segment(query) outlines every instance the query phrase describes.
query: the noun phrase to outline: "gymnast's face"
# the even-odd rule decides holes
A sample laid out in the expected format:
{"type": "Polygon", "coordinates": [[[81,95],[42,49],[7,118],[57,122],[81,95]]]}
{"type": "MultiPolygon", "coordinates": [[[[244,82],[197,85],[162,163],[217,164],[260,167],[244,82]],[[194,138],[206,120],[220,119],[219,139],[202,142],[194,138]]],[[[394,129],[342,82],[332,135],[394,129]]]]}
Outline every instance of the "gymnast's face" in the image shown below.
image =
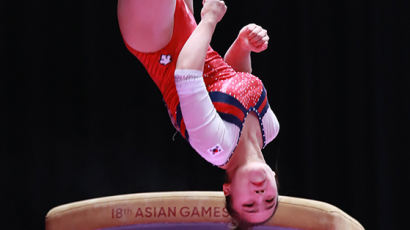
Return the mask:
{"type": "Polygon", "coordinates": [[[253,162],[240,167],[239,167],[231,178],[231,182],[224,185],[224,191],[226,195],[231,195],[231,203],[232,207],[239,215],[243,219],[251,223],[261,223],[267,221],[273,214],[276,208],[278,200],[277,185],[276,186],[275,174],[267,164],[263,163],[257,163],[253,162]]]}

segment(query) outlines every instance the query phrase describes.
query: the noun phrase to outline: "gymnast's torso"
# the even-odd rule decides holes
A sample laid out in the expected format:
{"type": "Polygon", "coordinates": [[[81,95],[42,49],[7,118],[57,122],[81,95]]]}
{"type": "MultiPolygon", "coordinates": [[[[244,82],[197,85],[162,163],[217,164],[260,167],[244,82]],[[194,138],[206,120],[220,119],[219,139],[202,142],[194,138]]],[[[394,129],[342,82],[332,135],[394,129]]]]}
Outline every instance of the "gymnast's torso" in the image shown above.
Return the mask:
{"type": "MultiPolygon", "coordinates": [[[[261,81],[256,77],[249,73],[236,72],[232,67],[228,65],[218,53],[209,47],[207,53],[204,67],[203,76],[207,90],[216,110],[223,120],[235,124],[241,131],[248,113],[253,112],[259,119],[263,142],[262,146],[264,146],[276,136],[277,131],[266,132],[271,135],[265,135],[265,130],[270,128],[274,129],[278,127],[264,127],[262,118],[269,108],[266,91],[261,81]]],[[[189,134],[186,129],[182,115],[179,106],[179,100],[176,89],[174,79],[174,75],[177,59],[180,52],[185,43],[197,25],[194,17],[185,4],[183,0],[177,0],[174,15],[174,24],[172,37],[169,43],[161,49],[155,52],[144,53],[138,51],[133,48],[125,41],[125,43],[130,52],[134,54],[144,66],[148,73],[159,89],[162,95],[166,105],[172,122],[174,126],[181,134],[184,138],[189,139],[189,134]]]]}

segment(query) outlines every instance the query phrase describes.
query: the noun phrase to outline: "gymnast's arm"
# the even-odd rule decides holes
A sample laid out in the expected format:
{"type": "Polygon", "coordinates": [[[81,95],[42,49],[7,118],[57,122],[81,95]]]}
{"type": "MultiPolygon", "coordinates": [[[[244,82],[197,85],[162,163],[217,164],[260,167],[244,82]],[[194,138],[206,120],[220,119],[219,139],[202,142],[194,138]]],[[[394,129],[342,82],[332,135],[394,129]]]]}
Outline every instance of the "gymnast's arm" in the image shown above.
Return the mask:
{"type": "Polygon", "coordinates": [[[266,30],[259,26],[255,24],[249,24],[241,29],[236,39],[226,53],[224,57],[225,61],[234,68],[235,71],[241,72],[245,72],[252,73],[251,58],[251,52],[259,53],[267,49],[268,45],[269,37],[266,30]]]}
{"type": "Polygon", "coordinates": [[[174,13],[175,12],[176,0],[118,0],[117,10],[119,26],[124,39],[130,46],[139,51],[144,52],[154,52],[166,46],[172,37],[174,13]]]}
{"type": "Polygon", "coordinates": [[[184,45],[179,55],[177,62],[176,69],[187,69],[203,71],[205,60],[207,50],[209,45],[217,23],[221,20],[226,11],[226,7],[223,1],[215,0],[207,0],[204,5],[201,11],[201,20],[200,22],[184,45]]]}

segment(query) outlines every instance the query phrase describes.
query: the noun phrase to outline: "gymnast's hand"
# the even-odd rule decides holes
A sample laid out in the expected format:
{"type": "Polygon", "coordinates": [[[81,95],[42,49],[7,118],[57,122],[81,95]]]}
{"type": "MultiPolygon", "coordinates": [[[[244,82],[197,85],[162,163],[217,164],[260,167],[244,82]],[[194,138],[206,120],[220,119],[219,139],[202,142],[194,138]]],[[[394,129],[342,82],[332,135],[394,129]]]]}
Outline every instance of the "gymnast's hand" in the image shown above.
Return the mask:
{"type": "Polygon", "coordinates": [[[269,36],[267,35],[267,31],[260,26],[252,23],[247,25],[240,30],[238,37],[238,39],[242,48],[249,50],[253,52],[259,53],[267,49],[268,48],[269,36]]]}
{"type": "Polygon", "coordinates": [[[206,21],[208,21],[216,24],[217,23],[222,19],[227,9],[226,5],[225,5],[224,1],[218,0],[204,0],[203,3],[203,7],[201,11],[201,20],[206,21]]]}

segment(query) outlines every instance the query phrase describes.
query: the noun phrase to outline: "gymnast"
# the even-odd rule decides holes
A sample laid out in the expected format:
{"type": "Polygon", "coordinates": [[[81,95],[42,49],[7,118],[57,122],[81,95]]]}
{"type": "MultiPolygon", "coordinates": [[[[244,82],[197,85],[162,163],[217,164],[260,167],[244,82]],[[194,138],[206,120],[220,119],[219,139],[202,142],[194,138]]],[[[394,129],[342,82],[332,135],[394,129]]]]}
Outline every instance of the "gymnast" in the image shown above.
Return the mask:
{"type": "Polygon", "coordinates": [[[260,79],[251,74],[251,52],[259,53],[267,49],[269,38],[265,29],[255,24],[250,24],[243,27],[223,58],[209,46],[217,23],[223,18],[227,9],[225,2],[218,0],[203,0],[200,23],[196,23],[193,14],[193,0],[118,0],[118,17],[120,28],[125,44],[129,51],[139,59],[161,92],[169,113],[173,125],[190,144],[204,159],[226,171],[227,180],[223,185],[227,208],[237,229],[245,229],[267,222],[274,214],[278,204],[278,195],[274,171],[267,165],[261,150],[276,137],[279,130],[279,124],[267,101],[267,93],[260,79]]]}

